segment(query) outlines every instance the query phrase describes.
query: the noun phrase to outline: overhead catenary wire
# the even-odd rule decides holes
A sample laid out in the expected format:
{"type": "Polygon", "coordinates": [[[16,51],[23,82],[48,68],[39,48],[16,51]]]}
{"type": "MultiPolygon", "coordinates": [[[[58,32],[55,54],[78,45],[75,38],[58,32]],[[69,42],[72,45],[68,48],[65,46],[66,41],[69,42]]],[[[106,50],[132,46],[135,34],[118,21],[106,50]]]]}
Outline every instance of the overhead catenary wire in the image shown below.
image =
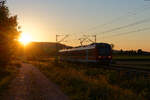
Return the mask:
{"type": "Polygon", "coordinates": [[[146,27],[148,28],[143,28],[131,31],[120,33],[109,36],[104,36],[107,37],[116,37],[124,35],[131,34],[137,32],[141,32],[145,31],[150,30],[150,27],[146,27]]]}
{"type": "MultiPolygon", "coordinates": [[[[135,26],[141,24],[145,23],[150,22],[150,18],[146,19],[145,19],[138,21],[136,21],[136,22],[125,25],[114,28],[103,32],[100,33],[103,34],[104,34],[116,31],[126,28],[135,26]]],[[[98,34],[98,33],[97,32],[97,34],[98,34]]]]}
{"type": "MultiPolygon", "coordinates": [[[[133,11],[127,12],[129,13],[125,16],[122,16],[118,17],[107,23],[100,25],[97,26],[89,29],[87,30],[92,30],[98,28],[98,26],[101,26],[101,28],[107,25],[112,24],[123,19],[124,18],[130,17],[131,16],[135,16],[139,15],[139,14],[144,12],[150,9],[147,8],[150,8],[150,5],[143,6],[146,7],[141,9],[141,6],[140,9],[136,9],[136,11],[132,12],[133,11]]],[[[141,24],[146,23],[150,21],[149,17],[148,19],[145,19],[138,21],[128,24],[124,25],[114,28],[104,31],[99,34],[97,33],[93,35],[98,35],[103,34],[103,35],[107,33],[114,32],[112,31],[117,31],[122,29],[127,28],[134,26],[140,25],[141,24]]],[[[85,33],[87,34],[87,32],[84,32],[86,33],[82,32],[83,36],[85,36],[85,33]]],[[[92,34],[91,31],[90,33],[92,34]]]]}
{"type": "MultiPolygon", "coordinates": [[[[99,27],[101,27],[101,28],[107,25],[109,25],[117,22],[124,19],[125,18],[133,16],[135,16],[139,15],[139,14],[144,12],[150,9],[147,8],[150,8],[149,4],[148,6],[143,6],[145,7],[141,9],[141,8],[140,6],[137,10],[136,8],[135,11],[131,11],[127,12],[127,15],[123,15],[116,18],[106,23],[99,25],[96,26],[89,29],[88,30],[88,31],[96,29],[99,27]]],[[[114,28],[104,31],[98,34],[98,33],[95,35],[99,34],[97,35],[109,33],[120,30],[126,28],[138,25],[149,22],[150,20],[150,19],[144,19],[139,21],[138,21],[128,24],[124,25],[114,28]]],[[[81,35],[83,35],[83,36],[87,35],[87,32],[81,32],[80,36],[81,35]]],[[[75,40],[75,42],[79,40],[80,39],[73,40],[75,39],[71,39],[71,41],[73,44],[75,40]]],[[[78,33],[76,37],[75,35],[75,38],[78,38],[79,34],[78,33]]],[[[131,32],[130,33],[135,32],[137,32],[137,30],[131,32]]],[[[126,33],[128,32],[124,32],[126,33]]],[[[128,33],[129,35],[129,31],[128,33]]],[[[120,36],[119,34],[118,36],[120,36]]],[[[70,41],[69,42],[70,44],[70,41]]]]}
{"type": "Polygon", "coordinates": [[[100,27],[102,28],[103,27],[110,24],[115,23],[118,21],[124,19],[122,18],[126,18],[130,16],[135,16],[139,14],[140,13],[142,13],[150,9],[147,8],[150,8],[149,4],[148,6],[143,6],[146,8],[141,9],[141,7],[138,8],[139,9],[135,9],[139,12],[134,11],[133,13],[132,11],[127,13],[127,15],[123,15],[116,18],[110,21],[100,25],[98,25],[94,27],[88,29],[87,31],[95,30],[96,29],[100,27]],[[139,8],[142,10],[140,12],[139,8]]]}

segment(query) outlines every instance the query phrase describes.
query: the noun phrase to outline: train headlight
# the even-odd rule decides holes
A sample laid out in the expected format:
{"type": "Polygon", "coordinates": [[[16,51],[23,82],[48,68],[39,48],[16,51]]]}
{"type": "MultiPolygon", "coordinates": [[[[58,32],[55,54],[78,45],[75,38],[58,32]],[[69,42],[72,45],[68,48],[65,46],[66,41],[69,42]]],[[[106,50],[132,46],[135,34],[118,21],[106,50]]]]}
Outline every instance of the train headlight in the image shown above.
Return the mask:
{"type": "Polygon", "coordinates": [[[113,58],[111,57],[113,56],[108,56],[109,59],[113,58]]]}
{"type": "Polygon", "coordinates": [[[102,56],[99,56],[99,58],[102,58],[102,56]]]}

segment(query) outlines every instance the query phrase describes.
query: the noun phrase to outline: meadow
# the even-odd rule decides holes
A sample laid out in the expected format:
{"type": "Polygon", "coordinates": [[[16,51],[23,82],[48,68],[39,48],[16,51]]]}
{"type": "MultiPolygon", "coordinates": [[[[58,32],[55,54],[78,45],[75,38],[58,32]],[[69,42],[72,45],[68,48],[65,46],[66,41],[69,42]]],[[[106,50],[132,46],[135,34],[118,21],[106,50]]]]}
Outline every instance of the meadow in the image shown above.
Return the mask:
{"type": "Polygon", "coordinates": [[[47,60],[43,61],[44,60],[40,60],[36,61],[28,61],[38,67],[51,81],[57,84],[66,95],[68,95],[71,100],[135,100],[148,100],[150,97],[150,82],[149,75],[145,75],[141,73],[137,73],[121,71],[116,71],[107,69],[98,68],[93,66],[89,66],[84,64],[77,64],[61,62],[58,64],[52,61],[47,60]]]}

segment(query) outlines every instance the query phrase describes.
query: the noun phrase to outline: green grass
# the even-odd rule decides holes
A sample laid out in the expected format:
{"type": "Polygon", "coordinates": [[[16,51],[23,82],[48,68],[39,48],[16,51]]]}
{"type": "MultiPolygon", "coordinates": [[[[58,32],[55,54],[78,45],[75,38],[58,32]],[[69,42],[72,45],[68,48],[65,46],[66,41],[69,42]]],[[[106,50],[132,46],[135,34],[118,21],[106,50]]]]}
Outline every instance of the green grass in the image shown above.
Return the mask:
{"type": "Polygon", "coordinates": [[[45,62],[33,61],[29,63],[31,63],[38,67],[47,77],[58,85],[59,85],[62,91],[69,96],[71,100],[144,100],[148,100],[150,93],[147,91],[150,91],[150,81],[144,79],[142,74],[138,75],[133,73],[128,74],[127,72],[119,72],[110,70],[106,70],[98,68],[93,68],[83,65],[67,63],[56,64],[52,62],[45,62]]]}

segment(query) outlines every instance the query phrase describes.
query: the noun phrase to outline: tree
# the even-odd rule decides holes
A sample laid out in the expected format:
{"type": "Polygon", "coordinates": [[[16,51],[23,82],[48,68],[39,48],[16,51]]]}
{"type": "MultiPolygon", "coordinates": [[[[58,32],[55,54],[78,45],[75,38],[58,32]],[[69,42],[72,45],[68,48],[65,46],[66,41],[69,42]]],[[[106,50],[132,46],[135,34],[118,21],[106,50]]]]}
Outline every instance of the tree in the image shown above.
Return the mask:
{"type": "Polygon", "coordinates": [[[143,52],[142,49],[138,49],[137,52],[140,56],[143,52]]]}
{"type": "Polygon", "coordinates": [[[0,57],[0,65],[4,65],[8,64],[11,59],[11,58],[15,51],[14,50],[16,47],[17,40],[19,36],[19,33],[17,29],[18,27],[17,20],[17,16],[10,16],[9,14],[9,10],[7,6],[5,5],[5,1],[1,1],[0,4],[0,54],[1,52],[0,57]]]}

